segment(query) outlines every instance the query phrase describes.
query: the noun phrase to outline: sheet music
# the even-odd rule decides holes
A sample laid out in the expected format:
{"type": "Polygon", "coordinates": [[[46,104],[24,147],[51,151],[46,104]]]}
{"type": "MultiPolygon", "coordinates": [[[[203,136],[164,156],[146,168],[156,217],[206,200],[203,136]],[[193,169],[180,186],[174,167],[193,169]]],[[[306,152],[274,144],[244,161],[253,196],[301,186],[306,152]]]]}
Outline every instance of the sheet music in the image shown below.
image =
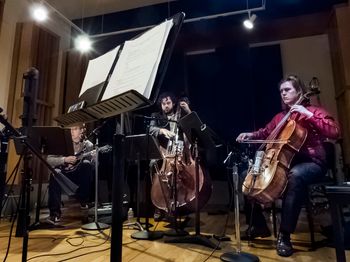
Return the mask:
{"type": "Polygon", "coordinates": [[[87,70],[80,92],[79,97],[86,91],[91,88],[106,81],[109,72],[115,59],[117,54],[120,47],[121,46],[117,46],[117,47],[110,51],[96,58],[89,61],[87,70]]]}
{"type": "Polygon", "coordinates": [[[102,98],[102,101],[132,89],[135,90],[147,98],[149,98],[164,48],[168,36],[173,24],[173,20],[171,19],[153,28],[134,40],[126,41],[116,66],[111,76],[108,84],[102,98]]]}

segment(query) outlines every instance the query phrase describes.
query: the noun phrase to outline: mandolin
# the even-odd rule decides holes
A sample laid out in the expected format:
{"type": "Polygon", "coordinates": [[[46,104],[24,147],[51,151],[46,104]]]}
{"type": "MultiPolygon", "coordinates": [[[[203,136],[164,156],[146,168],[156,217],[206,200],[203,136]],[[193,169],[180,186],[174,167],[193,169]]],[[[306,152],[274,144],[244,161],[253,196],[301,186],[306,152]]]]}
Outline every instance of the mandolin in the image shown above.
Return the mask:
{"type": "MultiPolygon", "coordinates": [[[[62,169],[66,172],[73,172],[77,170],[84,159],[86,159],[90,158],[94,155],[96,154],[96,149],[93,149],[93,150],[86,152],[82,151],[74,156],[78,157],[77,158],[77,161],[73,164],[65,164],[62,169]]],[[[112,147],[109,145],[105,145],[105,146],[98,148],[98,152],[101,153],[107,153],[111,151],[112,151],[112,147]]]]}

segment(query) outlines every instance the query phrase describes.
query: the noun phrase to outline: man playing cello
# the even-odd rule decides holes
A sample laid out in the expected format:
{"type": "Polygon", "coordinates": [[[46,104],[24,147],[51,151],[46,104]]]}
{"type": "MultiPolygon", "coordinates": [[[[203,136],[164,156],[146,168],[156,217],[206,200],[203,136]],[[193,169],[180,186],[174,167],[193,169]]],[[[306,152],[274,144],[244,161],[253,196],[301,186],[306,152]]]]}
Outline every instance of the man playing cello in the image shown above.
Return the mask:
{"type": "MultiPolygon", "coordinates": [[[[307,103],[295,104],[305,92],[305,87],[302,81],[296,76],[290,75],[281,81],[279,87],[281,98],[287,109],[279,113],[263,128],[255,132],[241,133],[236,140],[241,142],[258,139],[267,139],[287,113],[291,113],[290,118],[296,121],[296,123],[307,130],[307,136],[299,151],[295,155],[291,163],[287,176],[288,182],[282,197],[282,205],[280,231],[278,237],[276,249],[278,255],[287,257],[293,255],[293,250],[289,235],[294,232],[302,205],[307,196],[307,189],[310,184],[320,181],[325,175],[327,170],[326,165],[326,153],[323,144],[326,138],[333,139],[338,139],[340,135],[339,125],[332,116],[321,107],[312,106],[307,103]]],[[[251,227],[247,232],[250,232],[250,238],[261,237],[268,237],[270,233],[260,207],[257,204],[253,211],[251,227]]],[[[245,210],[248,222],[250,218],[251,213],[247,204],[245,210]]]]}

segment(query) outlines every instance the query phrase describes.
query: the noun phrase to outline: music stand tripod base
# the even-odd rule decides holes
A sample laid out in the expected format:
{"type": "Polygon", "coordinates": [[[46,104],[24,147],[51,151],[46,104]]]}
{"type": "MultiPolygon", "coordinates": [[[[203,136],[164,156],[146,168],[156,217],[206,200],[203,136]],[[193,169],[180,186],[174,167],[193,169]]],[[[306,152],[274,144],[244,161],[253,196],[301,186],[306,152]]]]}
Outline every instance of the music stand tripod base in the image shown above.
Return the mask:
{"type": "Polygon", "coordinates": [[[258,257],[254,255],[248,253],[242,252],[228,252],[230,253],[225,253],[220,256],[221,261],[232,262],[258,262],[260,261],[258,257]]]}
{"type": "Polygon", "coordinates": [[[109,228],[110,226],[107,224],[99,222],[94,222],[86,224],[81,227],[84,230],[104,230],[109,228]]]}
{"type": "Polygon", "coordinates": [[[186,236],[190,234],[186,231],[181,229],[171,229],[164,232],[165,237],[166,236],[186,236]]]}
{"type": "Polygon", "coordinates": [[[242,262],[258,262],[260,261],[258,257],[248,253],[242,252],[231,252],[229,253],[225,253],[220,256],[221,261],[231,262],[235,261],[242,262]]]}
{"type": "Polygon", "coordinates": [[[196,244],[219,250],[222,249],[216,244],[215,244],[209,240],[206,236],[200,235],[188,235],[190,236],[181,237],[163,241],[166,243],[185,243],[196,244]]]}
{"type": "Polygon", "coordinates": [[[163,233],[159,231],[150,231],[144,230],[142,231],[136,232],[131,235],[131,238],[139,240],[154,240],[159,239],[163,237],[163,233]]]}

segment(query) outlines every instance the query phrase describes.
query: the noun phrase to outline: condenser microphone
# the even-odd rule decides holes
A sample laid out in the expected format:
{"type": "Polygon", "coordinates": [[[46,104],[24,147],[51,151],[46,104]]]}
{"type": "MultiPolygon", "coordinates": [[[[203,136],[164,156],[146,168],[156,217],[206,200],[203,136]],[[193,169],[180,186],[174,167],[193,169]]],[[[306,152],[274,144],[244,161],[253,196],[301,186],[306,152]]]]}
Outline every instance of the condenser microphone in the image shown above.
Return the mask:
{"type": "Polygon", "coordinates": [[[257,175],[258,174],[260,173],[261,169],[262,161],[264,157],[264,151],[257,151],[255,157],[255,161],[252,167],[252,173],[257,175]]]}

